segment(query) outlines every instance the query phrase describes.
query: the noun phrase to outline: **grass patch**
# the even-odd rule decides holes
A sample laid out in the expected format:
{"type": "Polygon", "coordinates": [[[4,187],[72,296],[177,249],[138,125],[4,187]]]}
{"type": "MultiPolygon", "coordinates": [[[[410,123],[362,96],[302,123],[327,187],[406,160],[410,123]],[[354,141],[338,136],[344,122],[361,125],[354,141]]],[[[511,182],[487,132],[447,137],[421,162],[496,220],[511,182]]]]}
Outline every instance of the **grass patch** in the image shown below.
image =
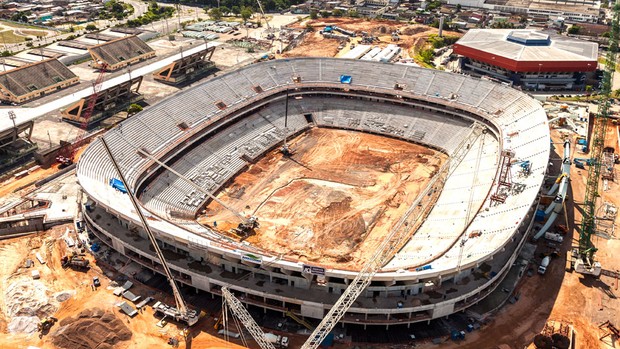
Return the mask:
{"type": "Polygon", "coordinates": [[[48,32],[46,31],[37,30],[27,29],[22,29],[24,30],[20,30],[20,32],[26,35],[34,36],[35,37],[39,36],[43,36],[43,37],[48,35],[48,32]]]}
{"type": "Polygon", "coordinates": [[[36,26],[24,24],[19,24],[11,22],[5,21],[0,20],[0,24],[7,27],[18,28],[27,29],[31,29],[40,30],[41,28],[36,26]]]}
{"type": "Polygon", "coordinates": [[[3,43],[7,44],[20,43],[25,41],[25,37],[23,36],[16,35],[12,30],[3,30],[5,31],[0,31],[0,39],[3,43]]]}

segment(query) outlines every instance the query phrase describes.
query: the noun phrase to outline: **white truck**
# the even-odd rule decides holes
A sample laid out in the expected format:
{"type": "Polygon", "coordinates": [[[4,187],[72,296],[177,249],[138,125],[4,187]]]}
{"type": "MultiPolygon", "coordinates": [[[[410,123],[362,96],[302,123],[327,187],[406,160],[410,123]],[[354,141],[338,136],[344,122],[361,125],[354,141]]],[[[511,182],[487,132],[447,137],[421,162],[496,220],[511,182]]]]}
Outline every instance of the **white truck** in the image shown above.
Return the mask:
{"type": "Polygon", "coordinates": [[[284,348],[288,348],[289,342],[289,338],[284,336],[278,335],[271,333],[267,333],[265,334],[264,335],[265,339],[271,343],[275,344],[276,347],[284,348]]]}
{"type": "Polygon", "coordinates": [[[549,232],[546,232],[544,236],[545,238],[545,239],[556,242],[561,243],[562,243],[564,238],[563,237],[561,234],[549,232]]]}
{"type": "Polygon", "coordinates": [[[542,275],[545,274],[546,270],[549,265],[551,260],[550,256],[547,256],[543,258],[539,267],[538,268],[538,273],[542,275]]]}

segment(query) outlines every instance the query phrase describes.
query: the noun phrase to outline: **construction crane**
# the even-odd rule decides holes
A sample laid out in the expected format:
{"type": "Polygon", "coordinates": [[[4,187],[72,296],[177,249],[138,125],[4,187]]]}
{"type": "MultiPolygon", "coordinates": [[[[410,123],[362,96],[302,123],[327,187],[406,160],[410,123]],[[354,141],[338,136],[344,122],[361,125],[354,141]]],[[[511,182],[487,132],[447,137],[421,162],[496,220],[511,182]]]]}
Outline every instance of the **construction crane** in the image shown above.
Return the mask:
{"type": "Polygon", "coordinates": [[[259,8],[260,11],[262,15],[262,17],[265,21],[267,28],[267,33],[271,34],[272,33],[272,29],[269,24],[264,11],[262,4],[260,0],[257,0],[257,1],[259,8]]]}
{"type": "Polygon", "coordinates": [[[186,182],[198,191],[206,195],[219,204],[234,215],[241,220],[237,228],[233,229],[238,235],[245,236],[249,235],[251,232],[259,227],[258,218],[254,216],[245,217],[204,188],[198,185],[186,177],[154,157],[150,154],[142,149],[137,149],[138,154],[143,157],[147,158],[161,166],[186,182]]]}
{"type": "Polygon", "coordinates": [[[576,272],[598,276],[601,271],[601,265],[594,260],[594,254],[597,250],[591,239],[596,232],[596,201],[599,196],[599,183],[601,179],[601,167],[603,160],[603,153],[607,126],[610,112],[611,102],[610,96],[612,88],[613,77],[616,67],[616,58],[618,50],[619,18],[620,5],[616,3],[613,9],[613,16],[605,67],[600,94],[601,98],[599,104],[598,112],[594,119],[590,153],[592,163],[589,167],[584,200],[584,207],[578,250],[573,252],[573,265],[576,272]]]}
{"type": "MultiPolygon", "coordinates": [[[[240,301],[229,291],[227,287],[222,287],[221,290],[225,306],[230,309],[233,313],[242,323],[262,349],[275,349],[275,346],[267,340],[263,331],[240,301]]],[[[226,309],[223,309],[222,313],[222,317],[226,316],[226,309]]]]}
{"type": "Polygon", "coordinates": [[[177,321],[181,321],[186,323],[190,326],[194,325],[199,319],[197,312],[188,308],[182,296],[179,288],[172,274],[167,262],[145,217],[140,208],[132,190],[129,190],[129,185],[126,179],[114,157],[104,138],[100,139],[105,150],[118,174],[120,179],[127,190],[127,192],[134,209],[138,215],[142,225],[161,263],[162,267],[172,289],[176,304],[176,309],[165,305],[161,302],[157,302],[153,307],[155,310],[173,318],[177,321]]]}
{"type": "MultiPolygon", "coordinates": [[[[406,226],[412,226],[408,220],[413,211],[421,204],[423,198],[428,197],[441,176],[435,175],[425,189],[421,192],[413,203],[378,247],[346,289],[342,295],[332,307],[301,348],[306,349],[316,349],[333,329],[350,307],[371,282],[375,274],[393,257],[407,237],[408,228],[400,229],[406,226]]],[[[448,177],[466,155],[474,143],[486,129],[477,123],[471,126],[469,133],[456,148],[451,159],[442,166],[438,173],[447,173],[448,177]]],[[[263,344],[262,340],[265,336],[261,329],[254,321],[240,303],[224,286],[221,292],[230,304],[234,304],[233,310],[238,317],[263,349],[271,349],[273,346],[263,344]]]]}
{"type": "Polygon", "coordinates": [[[86,108],[81,115],[82,119],[80,126],[79,134],[77,138],[74,142],[68,141],[65,142],[61,141],[61,148],[55,158],[62,168],[73,164],[76,151],[86,134],[87,129],[97,101],[99,93],[101,90],[108,64],[104,62],[100,62],[100,69],[97,78],[93,83],[93,94],[89,96],[86,108]]]}

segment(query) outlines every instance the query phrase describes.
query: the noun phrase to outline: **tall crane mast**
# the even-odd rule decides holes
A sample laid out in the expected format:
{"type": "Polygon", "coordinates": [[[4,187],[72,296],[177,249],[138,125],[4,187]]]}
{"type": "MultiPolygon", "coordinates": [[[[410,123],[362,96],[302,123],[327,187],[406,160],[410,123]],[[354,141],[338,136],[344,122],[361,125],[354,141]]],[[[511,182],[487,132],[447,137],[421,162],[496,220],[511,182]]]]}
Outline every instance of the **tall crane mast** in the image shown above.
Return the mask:
{"type": "Polygon", "coordinates": [[[86,131],[97,101],[99,93],[101,90],[108,64],[101,61],[99,73],[96,80],[93,83],[93,94],[89,96],[86,108],[81,115],[82,119],[80,126],[81,130],[76,140],[72,143],[69,141],[62,147],[57,156],[56,159],[62,166],[66,166],[71,165],[74,161],[75,154],[77,149],[87,132],[86,131]]]}
{"type": "Polygon", "coordinates": [[[589,167],[584,200],[584,209],[580,235],[578,252],[579,258],[575,263],[575,270],[595,275],[596,271],[590,271],[594,266],[595,261],[593,259],[596,248],[592,242],[591,238],[596,232],[596,201],[599,196],[599,184],[601,177],[601,169],[606,132],[610,110],[611,102],[610,96],[612,88],[613,77],[616,67],[618,49],[619,17],[620,5],[616,3],[613,9],[612,27],[610,32],[609,43],[609,48],[607,52],[605,69],[602,82],[601,97],[597,114],[593,123],[593,130],[592,139],[590,142],[590,156],[593,161],[592,165],[589,167]],[[579,268],[582,262],[586,269],[579,268]]]}
{"type": "Polygon", "coordinates": [[[177,308],[173,309],[166,307],[161,311],[173,317],[177,320],[185,322],[190,326],[194,325],[199,320],[195,311],[189,309],[181,294],[180,290],[173,276],[166,260],[146,219],[143,214],[141,209],[133,192],[130,188],[126,179],[114,157],[104,138],[102,136],[101,141],[104,148],[118,174],[120,179],[127,190],[127,193],[134,208],[139,217],[142,225],[147,234],[152,245],[160,261],[166,276],[172,289],[177,308]]]}
{"type": "Polygon", "coordinates": [[[250,333],[262,349],[275,349],[274,345],[270,342],[266,340],[264,332],[262,330],[252,317],[250,313],[245,309],[243,305],[230,291],[227,287],[222,287],[221,291],[226,305],[241,322],[250,333]]]}
{"type": "Polygon", "coordinates": [[[262,4],[260,0],[257,0],[258,6],[263,18],[265,21],[267,28],[267,32],[270,33],[272,28],[271,28],[266,17],[262,4]]]}

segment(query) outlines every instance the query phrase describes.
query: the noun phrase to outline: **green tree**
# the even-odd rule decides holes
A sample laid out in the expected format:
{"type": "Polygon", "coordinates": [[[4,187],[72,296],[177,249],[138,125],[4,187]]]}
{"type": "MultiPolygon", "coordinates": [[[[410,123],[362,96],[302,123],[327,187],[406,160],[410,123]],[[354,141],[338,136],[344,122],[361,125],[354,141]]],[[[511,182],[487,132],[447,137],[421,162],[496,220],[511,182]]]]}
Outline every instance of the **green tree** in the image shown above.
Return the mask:
{"type": "Polygon", "coordinates": [[[318,19],[318,12],[315,10],[311,10],[310,13],[310,19],[314,20],[318,19]]]}
{"type": "Polygon", "coordinates": [[[358,18],[360,17],[359,13],[355,10],[351,9],[352,10],[349,10],[347,14],[349,17],[358,18]]]}
{"type": "Polygon", "coordinates": [[[91,24],[86,25],[85,29],[88,31],[94,31],[98,30],[97,26],[95,24],[89,23],[91,24]]]}
{"type": "Polygon", "coordinates": [[[456,7],[456,11],[459,12],[460,12],[462,8],[461,4],[457,4],[456,7]]]}
{"type": "Polygon", "coordinates": [[[433,59],[434,57],[434,53],[433,49],[424,49],[420,51],[420,54],[419,54],[422,61],[427,64],[432,64],[433,59]]]}
{"type": "Polygon", "coordinates": [[[235,16],[239,16],[241,13],[241,8],[238,6],[236,5],[231,7],[231,11],[235,16]]]}
{"type": "Polygon", "coordinates": [[[334,9],[333,14],[336,17],[342,17],[344,15],[344,11],[343,11],[339,9],[334,9]]]}
{"type": "Polygon", "coordinates": [[[321,17],[326,18],[330,16],[330,13],[327,11],[321,11],[320,13],[321,17]]]}
{"type": "Polygon", "coordinates": [[[219,8],[211,8],[213,9],[209,10],[209,15],[212,19],[217,21],[221,20],[222,16],[222,13],[219,8]]]}
{"type": "Polygon", "coordinates": [[[241,11],[240,14],[243,21],[245,23],[251,18],[253,13],[252,9],[248,7],[244,7],[241,11]]]}
{"type": "Polygon", "coordinates": [[[220,6],[220,9],[222,16],[226,16],[232,11],[226,6],[220,6]]]}
{"type": "Polygon", "coordinates": [[[581,28],[580,26],[576,25],[572,25],[572,26],[568,28],[568,34],[578,34],[581,28]]]}
{"type": "Polygon", "coordinates": [[[128,115],[133,115],[143,110],[143,108],[141,105],[133,103],[133,104],[130,105],[127,110],[128,115]]]}

